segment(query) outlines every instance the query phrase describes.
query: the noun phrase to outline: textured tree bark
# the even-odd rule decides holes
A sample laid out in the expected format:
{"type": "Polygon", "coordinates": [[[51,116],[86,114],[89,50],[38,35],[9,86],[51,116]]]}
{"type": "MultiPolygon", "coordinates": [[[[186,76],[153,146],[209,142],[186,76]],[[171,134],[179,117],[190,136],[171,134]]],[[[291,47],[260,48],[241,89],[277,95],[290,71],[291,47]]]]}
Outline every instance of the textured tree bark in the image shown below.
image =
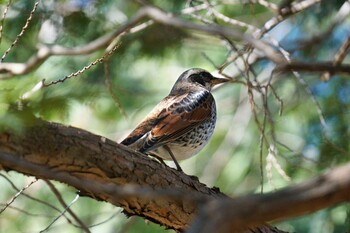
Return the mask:
{"type": "MultiPolygon", "coordinates": [[[[313,212],[342,202],[346,202],[350,201],[350,163],[334,168],[330,171],[324,174],[304,182],[270,193],[249,195],[232,199],[215,199],[204,207],[188,229],[188,233],[201,232],[201,233],[222,232],[230,232],[230,229],[245,229],[253,225],[257,225],[265,221],[270,221],[275,219],[279,220],[313,212]],[[212,214],[220,211],[224,217],[219,217],[212,214]],[[241,221],[241,219],[246,219],[246,221],[241,221]]],[[[263,229],[260,226],[259,230],[263,229]]]]}
{"type": "MultiPolygon", "coordinates": [[[[0,137],[0,151],[11,153],[17,160],[21,160],[48,168],[55,173],[65,171],[78,178],[87,178],[92,181],[117,185],[132,184],[137,184],[145,187],[160,188],[178,187],[184,190],[192,191],[194,190],[203,194],[218,197],[224,195],[214,189],[210,189],[198,182],[196,182],[186,175],[165,167],[157,162],[142,155],[131,151],[125,147],[107,139],[76,128],[63,126],[59,124],[37,121],[34,125],[26,129],[24,134],[18,135],[7,133],[2,133],[0,137]]],[[[88,190],[81,190],[85,195],[89,195],[99,200],[112,201],[112,204],[122,207],[127,214],[132,215],[140,215],[171,228],[182,230],[186,228],[193,216],[195,207],[190,203],[173,203],[164,199],[151,201],[148,199],[134,197],[116,202],[112,197],[105,193],[92,193],[88,190]]],[[[34,171],[29,171],[20,166],[13,167],[3,163],[4,168],[18,171],[30,175],[37,176],[34,171]]]]}
{"type": "Polygon", "coordinates": [[[19,134],[8,132],[0,132],[0,169],[12,170],[41,178],[57,180],[77,188],[84,194],[98,200],[106,201],[123,208],[126,215],[137,215],[178,231],[183,231],[187,229],[198,209],[198,205],[207,198],[228,198],[216,188],[209,188],[194,178],[170,168],[141,154],[130,150],[124,146],[100,136],[95,135],[83,130],[54,123],[47,122],[35,119],[32,125],[25,128],[23,133],[19,134]],[[149,190],[166,190],[165,194],[156,195],[149,190]],[[129,189],[116,191],[112,188],[124,187],[126,184],[129,189]],[[130,189],[130,185],[136,189],[130,189]],[[146,189],[137,189],[141,187],[146,189]]]}
{"type": "Polygon", "coordinates": [[[98,200],[107,201],[114,205],[122,207],[127,215],[137,215],[143,217],[166,227],[180,231],[188,229],[190,233],[199,232],[241,232],[245,230],[249,233],[279,233],[284,232],[276,228],[265,224],[263,222],[296,216],[318,210],[345,201],[350,201],[350,163],[333,169],[325,174],[305,182],[271,193],[260,195],[250,195],[232,199],[224,195],[216,188],[209,188],[196,179],[174,169],[168,167],[142,154],[135,152],[124,146],[100,136],[95,135],[83,130],[54,123],[33,119],[30,126],[25,127],[23,133],[0,132],[0,169],[12,170],[45,179],[57,180],[77,188],[82,194],[98,200]]]}

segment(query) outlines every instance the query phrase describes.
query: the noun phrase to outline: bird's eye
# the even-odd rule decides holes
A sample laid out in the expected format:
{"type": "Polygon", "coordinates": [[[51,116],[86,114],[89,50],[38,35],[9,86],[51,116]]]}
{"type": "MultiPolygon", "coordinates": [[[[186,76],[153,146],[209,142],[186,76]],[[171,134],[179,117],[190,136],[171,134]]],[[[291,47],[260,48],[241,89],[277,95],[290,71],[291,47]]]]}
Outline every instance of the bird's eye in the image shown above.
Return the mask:
{"type": "Polygon", "coordinates": [[[197,83],[203,86],[205,86],[205,80],[203,76],[198,74],[194,74],[196,75],[191,75],[191,80],[195,83],[197,83]]]}

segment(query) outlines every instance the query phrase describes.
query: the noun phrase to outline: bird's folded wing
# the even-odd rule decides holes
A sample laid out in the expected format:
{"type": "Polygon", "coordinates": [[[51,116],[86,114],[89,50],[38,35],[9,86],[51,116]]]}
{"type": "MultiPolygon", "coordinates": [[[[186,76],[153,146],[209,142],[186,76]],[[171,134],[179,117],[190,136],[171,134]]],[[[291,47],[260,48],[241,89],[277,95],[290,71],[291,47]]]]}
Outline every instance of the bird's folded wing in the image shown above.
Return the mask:
{"type": "Polygon", "coordinates": [[[149,133],[156,124],[161,120],[159,117],[160,113],[169,107],[174,101],[174,97],[169,97],[169,96],[165,98],[158,104],[152,110],[143,120],[125,139],[121,142],[121,144],[126,145],[130,145],[134,143],[145,135],[149,133]]]}
{"type": "Polygon", "coordinates": [[[162,110],[158,116],[156,121],[141,150],[144,152],[146,152],[156,148],[168,142],[172,141],[191,130],[196,126],[201,123],[207,120],[211,117],[212,105],[214,100],[212,96],[209,92],[198,92],[194,93],[190,93],[172,98],[172,105],[168,105],[169,107],[162,110]]]}

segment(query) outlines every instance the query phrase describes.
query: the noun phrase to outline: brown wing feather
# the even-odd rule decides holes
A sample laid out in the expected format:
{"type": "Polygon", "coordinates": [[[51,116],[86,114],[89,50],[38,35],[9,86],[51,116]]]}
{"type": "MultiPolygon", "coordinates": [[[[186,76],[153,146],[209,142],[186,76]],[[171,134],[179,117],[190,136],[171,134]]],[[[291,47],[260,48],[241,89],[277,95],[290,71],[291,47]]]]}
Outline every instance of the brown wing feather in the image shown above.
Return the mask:
{"type": "Polygon", "coordinates": [[[151,132],[153,137],[162,137],[164,138],[170,136],[176,137],[176,133],[179,132],[184,133],[183,130],[188,131],[192,129],[192,127],[206,120],[211,114],[211,108],[207,105],[203,105],[194,109],[189,112],[176,113],[176,111],[171,112],[167,112],[167,114],[158,124],[154,126],[151,132]]]}
{"type": "Polygon", "coordinates": [[[159,104],[155,106],[152,110],[138,126],[121,142],[121,144],[126,145],[131,145],[146,134],[151,131],[154,126],[159,119],[159,115],[163,112],[166,107],[168,107],[170,102],[173,102],[173,98],[167,97],[166,96],[159,104]]]}
{"type": "Polygon", "coordinates": [[[208,117],[211,117],[212,111],[211,107],[214,100],[211,94],[208,92],[200,96],[193,96],[193,93],[188,94],[180,96],[180,98],[176,98],[176,101],[169,108],[165,109],[159,114],[158,119],[160,119],[153,127],[142,149],[140,149],[144,152],[149,151],[177,138],[182,135],[193,129],[197,125],[208,119],[208,117]],[[185,99],[190,97],[193,99],[190,99],[185,99]]]}

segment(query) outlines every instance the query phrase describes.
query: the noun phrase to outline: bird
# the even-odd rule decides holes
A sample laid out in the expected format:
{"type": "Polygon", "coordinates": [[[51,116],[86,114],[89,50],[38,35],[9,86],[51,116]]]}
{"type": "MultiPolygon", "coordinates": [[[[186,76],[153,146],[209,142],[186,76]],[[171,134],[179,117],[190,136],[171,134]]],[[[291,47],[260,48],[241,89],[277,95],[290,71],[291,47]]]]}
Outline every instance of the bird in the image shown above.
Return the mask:
{"type": "Polygon", "coordinates": [[[216,104],[211,91],[214,86],[218,84],[230,81],[229,79],[215,77],[205,70],[198,68],[193,68],[185,71],[180,75],[170,91],[169,95],[156,105],[144,119],[121,143],[139,152],[153,156],[157,158],[164,163],[162,159],[169,160],[173,160],[178,171],[183,171],[177,160],[185,160],[198,153],[207,144],[213,133],[216,123],[216,104]]]}

